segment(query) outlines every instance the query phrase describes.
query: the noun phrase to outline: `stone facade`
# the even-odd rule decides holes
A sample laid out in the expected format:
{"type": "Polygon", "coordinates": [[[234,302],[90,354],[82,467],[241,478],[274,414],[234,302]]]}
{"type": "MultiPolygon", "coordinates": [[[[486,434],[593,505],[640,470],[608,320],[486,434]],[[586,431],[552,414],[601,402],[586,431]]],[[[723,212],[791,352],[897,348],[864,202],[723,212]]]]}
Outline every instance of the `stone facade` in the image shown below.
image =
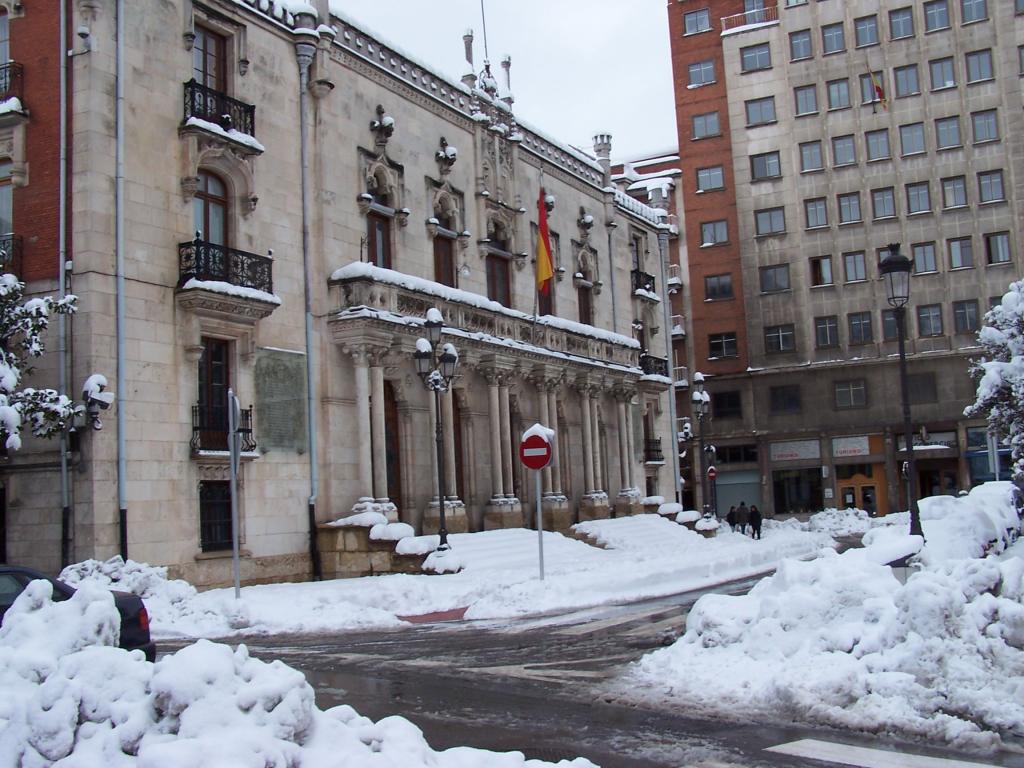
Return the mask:
{"type": "MultiPolygon", "coordinates": [[[[521,433],[536,421],[556,428],[555,461],[542,475],[546,524],[562,529],[578,518],[638,512],[642,495],[672,495],[673,480],[656,445],[671,438],[662,297],[665,242],[676,234],[665,213],[610,187],[609,137],[599,137],[593,158],[517,123],[511,98],[487,66],[468,63],[462,82],[447,81],[318,4],[319,17],[293,16],[276,3],[178,0],[127,4],[124,40],[117,40],[114,0],[81,1],[70,7],[70,27],[88,26],[89,46],[77,40],[69,71],[69,287],[81,302],[71,327],[71,382],[103,371],[118,395],[103,431],[78,430],[70,446],[70,525],[61,527],[60,475],[51,463],[28,472],[36,457],[28,450],[0,469],[6,500],[4,536],[8,559],[54,571],[61,565],[62,536],[72,561],[117,554],[159,565],[200,585],[225,584],[231,572],[224,525],[227,460],[219,405],[228,385],[238,394],[252,433],[241,463],[239,500],[243,581],[310,578],[318,524],[371,509],[430,533],[438,520],[434,399],[416,375],[412,357],[428,310],[437,307],[461,359],[451,390],[441,398],[449,531],[520,525],[532,519],[533,483],[515,454],[521,433]],[[546,190],[556,269],[551,306],[537,313],[533,257],[541,186],[546,190]],[[124,56],[124,204],[117,210],[115,103],[118,48],[124,56]],[[117,223],[123,221],[124,324],[117,324],[117,223]],[[124,338],[123,387],[115,387],[117,333],[124,338]],[[118,494],[118,419],[124,432],[123,494],[118,494]]],[[[24,17],[10,21],[13,39],[21,24],[56,25],[58,19],[26,2],[24,17]]],[[[332,574],[360,570],[332,561],[332,574]]]]}

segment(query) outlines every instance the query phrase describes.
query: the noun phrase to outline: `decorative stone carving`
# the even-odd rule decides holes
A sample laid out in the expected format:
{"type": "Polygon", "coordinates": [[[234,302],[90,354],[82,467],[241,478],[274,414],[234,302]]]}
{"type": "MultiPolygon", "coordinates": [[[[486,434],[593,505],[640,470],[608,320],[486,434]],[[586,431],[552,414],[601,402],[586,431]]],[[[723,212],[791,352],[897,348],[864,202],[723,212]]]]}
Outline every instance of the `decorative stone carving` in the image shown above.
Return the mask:
{"type": "Polygon", "coordinates": [[[190,203],[198,187],[198,173],[202,167],[216,172],[227,180],[231,194],[236,203],[235,208],[247,216],[254,212],[258,199],[255,191],[254,154],[242,150],[240,145],[204,131],[194,131],[183,127],[180,132],[186,143],[186,150],[183,154],[184,168],[180,183],[184,202],[190,203]]]}
{"type": "Polygon", "coordinates": [[[370,130],[374,133],[375,137],[374,142],[378,155],[383,155],[386,150],[387,144],[395,129],[395,120],[387,113],[382,105],[378,104],[376,108],[376,118],[370,122],[370,130]]]}
{"type": "Polygon", "coordinates": [[[442,179],[446,180],[452,169],[457,159],[457,149],[449,144],[443,135],[440,139],[440,146],[435,155],[439,168],[442,179]]]}

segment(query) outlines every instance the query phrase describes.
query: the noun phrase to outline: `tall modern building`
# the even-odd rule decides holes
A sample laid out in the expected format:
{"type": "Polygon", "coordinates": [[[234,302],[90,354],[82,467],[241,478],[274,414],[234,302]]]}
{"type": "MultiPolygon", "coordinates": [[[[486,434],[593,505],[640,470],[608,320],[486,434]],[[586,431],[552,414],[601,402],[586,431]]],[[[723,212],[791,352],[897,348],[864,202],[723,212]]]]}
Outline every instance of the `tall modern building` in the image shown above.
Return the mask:
{"type": "Polygon", "coordinates": [[[706,440],[714,445],[719,510],[744,500],[771,512],[854,505],[884,513],[905,504],[904,460],[896,325],[877,269],[892,242],[914,261],[906,338],[918,496],[951,493],[991,477],[983,423],[962,416],[975,391],[967,372],[985,310],[1021,273],[1021,217],[1024,200],[1024,119],[1021,80],[1024,70],[1024,1],[942,0],[881,3],[862,0],[672,0],[668,5],[680,147],[685,228],[683,250],[692,302],[690,349],[693,368],[704,373],[712,411],[703,424],[706,440]]]}

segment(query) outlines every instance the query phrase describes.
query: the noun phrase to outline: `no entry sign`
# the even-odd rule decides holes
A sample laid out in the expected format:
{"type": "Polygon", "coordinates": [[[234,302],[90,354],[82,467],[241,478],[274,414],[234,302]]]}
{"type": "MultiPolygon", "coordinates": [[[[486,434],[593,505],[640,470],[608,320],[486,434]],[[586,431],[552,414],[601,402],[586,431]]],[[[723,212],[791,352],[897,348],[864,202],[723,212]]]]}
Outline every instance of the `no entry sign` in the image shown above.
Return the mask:
{"type": "Polygon", "coordinates": [[[539,470],[548,465],[552,456],[551,444],[539,434],[531,434],[521,442],[519,452],[522,463],[529,469],[539,470]]]}
{"type": "Polygon", "coordinates": [[[716,469],[713,465],[707,469],[707,475],[709,479],[715,479],[717,474],[716,469]]]}

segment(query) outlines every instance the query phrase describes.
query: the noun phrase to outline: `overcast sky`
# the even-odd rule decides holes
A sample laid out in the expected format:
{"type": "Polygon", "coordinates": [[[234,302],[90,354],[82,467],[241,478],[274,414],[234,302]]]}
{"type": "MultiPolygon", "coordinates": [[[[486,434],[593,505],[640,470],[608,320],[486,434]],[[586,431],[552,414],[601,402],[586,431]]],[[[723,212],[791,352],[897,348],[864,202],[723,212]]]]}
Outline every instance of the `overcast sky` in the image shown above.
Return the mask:
{"type": "MultiPolygon", "coordinates": [[[[499,63],[506,53],[512,57],[511,78],[517,116],[552,138],[592,151],[592,136],[599,131],[613,134],[613,158],[628,158],[675,148],[677,143],[671,77],[666,0],[484,0],[489,54],[494,74],[503,74],[499,63]]],[[[469,27],[475,32],[475,67],[480,70],[485,52],[480,0],[344,0],[334,3],[347,16],[442,74],[456,80],[464,69],[462,33],[469,27]]]]}

